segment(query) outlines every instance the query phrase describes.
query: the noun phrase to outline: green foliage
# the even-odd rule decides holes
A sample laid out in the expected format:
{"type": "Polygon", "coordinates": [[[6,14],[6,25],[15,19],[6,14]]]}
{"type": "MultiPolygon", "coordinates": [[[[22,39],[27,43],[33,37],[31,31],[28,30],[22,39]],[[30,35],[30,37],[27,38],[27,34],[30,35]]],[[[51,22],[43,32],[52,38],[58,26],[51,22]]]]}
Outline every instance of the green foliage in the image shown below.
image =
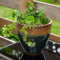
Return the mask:
{"type": "Polygon", "coordinates": [[[0,48],[2,48],[1,45],[0,48]]]}
{"type": "Polygon", "coordinates": [[[14,29],[16,29],[14,25],[16,23],[13,23],[6,26],[5,24],[4,27],[3,26],[1,30],[0,28],[1,32],[0,30],[0,35],[4,36],[4,37],[8,38],[17,42],[19,39],[18,40],[18,35],[12,33],[11,30],[12,29],[16,30],[14,29]]]}
{"type": "Polygon", "coordinates": [[[40,26],[40,25],[49,23],[49,20],[48,19],[44,14],[43,8],[41,7],[36,11],[34,11],[34,7],[35,9],[34,4],[27,2],[26,7],[25,13],[22,14],[21,11],[17,10],[14,11],[12,17],[13,15],[13,18],[16,22],[8,25],[9,26],[4,25],[4,27],[2,29],[2,34],[0,34],[7,38],[11,39],[15,41],[18,40],[18,39],[17,35],[16,35],[11,32],[11,29],[15,29],[15,26],[14,26],[16,23],[17,21],[17,23],[22,24],[27,24],[25,25],[24,25],[20,31],[20,32],[24,31],[25,35],[24,33],[23,39],[25,43],[26,44],[31,47],[35,46],[36,44],[36,42],[33,42],[33,39],[27,39],[27,35],[28,35],[27,31],[25,29],[28,27],[33,29],[34,27],[35,29],[36,24],[39,28],[40,26]],[[11,38],[12,37],[14,38],[11,38]],[[16,39],[17,40],[15,40],[15,39],[16,39]],[[28,40],[28,41],[27,42],[27,40],[28,40]]]}
{"type": "Polygon", "coordinates": [[[27,33],[28,34],[26,30],[24,30],[28,27],[33,29],[34,27],[35,29],[36,24],[39,28],[40,26],[40,25],[49,23],[49,21],[47,17],[45,15],[42,7],[41,7],[36,11],[34,11],[35,6],[34,5],[33,3],[27,2],[26,7],[25,13],[22,14],[21,11],[15,10],[15,12],[13,12],[13,16],[15,19],[17,23],[22,24],[27,24],[25,25],[24,25],[20,31],[20,32],[24,31],[25,35],[24,34],[23,39],[26,45],[27,44],[29,46],[35,46],[36,43],[34,41],[33,43],[31,39],[28,39],[30,41],[27,41],[27,33]]]}
{"type": "Polygon", "coordinates": [[[21,17],[21,13],[18,9],[17,11],[15,10],[12,15],[12,16],[16,22],[18,18],[18,22],[21,17]]]}
{"type": "Polygon", "coordinates": [[[9,38],[11,34],[12,35],[11,31],[9,31],[10,29],[6,27],[6,25],[4,25],[4,27],[2,29],[2,35],[7,38],[8,36],[9,38]]]}
{"type": "Polygon", "coordinates": [[[2,29],[2,35],[7,38],[11,36],[12,35],[13,35],[11,31],[11,29],[15,29],[15,28],[14,24],[16,23],[12,23],[12,24],[7,25],[9,26],[4,25],[4,27],[2,29]]]}
{"type": "Polygon", "coordinates": [[[0,37],[2,34],[2,29],[0,27],[0,37]]]}
{"type": "MultiPolygon", "coordinates": [[[[34,7],[35,8],[33,3],[31,3],[27,2],[26,7],[25,13],[22,14],[21,11],[15,10],[14,14],[13,12],[13,16],[17,21],[17,23],[22,24],[28,24],[24,26],[23,27],[21,30],[21,32],[22,30],[23,32],[26,27],[32,28],[35,28],[36,24],[39,28],[40,26],[40,25],[49,23],[49,21],[47,17],[45,15],[42,7],[41,7],[36,11],[34,11],[34,7]]],[[[26,32],[27,31],[25,31],[25,32],[26,32]]]]}
{"type": "Polygon", "coordinates": [[[33,41],[35,40],[31,39],[27,39],[27,35],[23,36],[23,39],[25,43],[26,44],[31,47],[33,47],[37,44],[34,42],[33,41]]]}
{"type": "Polygon", "coordinates": [[[31,24],[33,28],[34,25],[37,26],[35,25],[39,26],[43,24],[47,24],[49,21],[47,17],[45,15],[42,7],[41,7],[36,11],[34,11],[34,7],[35,9],[34,4],[27,2],[26,7],[25,13],[22,14],[20,11],[16,10],[15,11],[13,14],[14,19],[16,17],[18,23],[23,24],[21,23],[26,24],[29,26],[27,27],[32,27],[30,26],[31,24]]]}
{"type": "Polygon", "coordinates": [[[28,39],[28,42],[26,44],[31,47],[34,47],[36,44],[36,42],[33,42],[33,39],[28,39]]]}

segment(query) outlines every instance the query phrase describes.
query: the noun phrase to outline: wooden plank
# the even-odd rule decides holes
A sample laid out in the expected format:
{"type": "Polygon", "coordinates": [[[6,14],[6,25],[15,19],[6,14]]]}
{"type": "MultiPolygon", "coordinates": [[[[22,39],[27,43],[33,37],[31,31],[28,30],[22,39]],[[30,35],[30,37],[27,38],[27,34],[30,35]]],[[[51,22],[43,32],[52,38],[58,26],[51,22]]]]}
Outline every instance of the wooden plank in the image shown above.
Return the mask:
{"type": "Polygon", "coordinates": [[[40,7],[44,7],[45,15],[49,18],[53,20],[60,21],[60,6],[58,6],[46,3],[36,1],[34,2],[36,7],[35,9],[39,9],[40,7]]]}
{"type": "Polygon", "coordinates": [[[8,25],[9,23],[13,23],[14,21],[9,20],[2,17],[0,17],[0,28],[4,27],[4,25],[8,25]]]}
{"type": "Polygon", "coordinates": [[[15,43],[15,41],[10,40],[1,36],[0,37],[0,46],[3,47],[10,44],[15,43]]]}
{"type": "Polygon", "coordinates": [[[20,0],[0,0],[0,5],[11,8],[15,9],[19,9],[20,11],[20,0]]]}
{"type": "Polygon", "coordinates": [[[0,60],[13,60],[8,57],[0,53],[0,60]]]}
{"type": "Polygon", "coordinates": [[[51,33],[49,39],[50,40],[55,42],[60,43],[60,36],[56,35],[51,33]]]}

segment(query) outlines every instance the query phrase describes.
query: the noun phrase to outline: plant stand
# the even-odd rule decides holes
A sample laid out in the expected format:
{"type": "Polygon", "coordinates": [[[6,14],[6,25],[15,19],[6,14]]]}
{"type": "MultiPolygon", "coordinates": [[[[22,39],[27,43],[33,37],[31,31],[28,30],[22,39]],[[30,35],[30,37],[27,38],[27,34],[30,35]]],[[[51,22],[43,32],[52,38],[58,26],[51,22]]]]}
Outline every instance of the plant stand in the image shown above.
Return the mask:
{"type": "Polygon", "coordinates": [[[24,54],[20,60],[46,60],[44,54],[42,53],[39,55],[35,56],[31,56],[24,54]]]}

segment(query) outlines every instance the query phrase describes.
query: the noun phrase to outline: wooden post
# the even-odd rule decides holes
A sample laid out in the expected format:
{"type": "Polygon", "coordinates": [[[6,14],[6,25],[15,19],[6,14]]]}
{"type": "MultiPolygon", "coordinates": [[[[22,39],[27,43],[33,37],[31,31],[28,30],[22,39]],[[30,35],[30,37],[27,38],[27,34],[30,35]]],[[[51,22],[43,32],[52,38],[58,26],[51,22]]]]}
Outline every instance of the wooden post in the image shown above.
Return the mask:
{"type": "Polygon", "coordinates": [[[24,13],[26,8],[26,2],[30,2],[33,3],[33,0],[21,0],[21,12],[24,13]]]}

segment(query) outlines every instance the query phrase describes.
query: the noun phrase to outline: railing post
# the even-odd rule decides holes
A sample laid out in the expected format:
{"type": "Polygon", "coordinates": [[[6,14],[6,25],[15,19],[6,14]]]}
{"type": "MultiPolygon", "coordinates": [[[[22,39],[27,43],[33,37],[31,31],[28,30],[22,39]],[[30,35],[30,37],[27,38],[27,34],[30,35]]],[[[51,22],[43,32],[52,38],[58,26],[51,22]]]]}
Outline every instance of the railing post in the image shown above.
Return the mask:
{"type": "Polygon", "coordinates": [[[21,12],[24,13],[26,8],[26,2],[30,2],[33,3],[33,0],[21,0],[21,12]]]}

